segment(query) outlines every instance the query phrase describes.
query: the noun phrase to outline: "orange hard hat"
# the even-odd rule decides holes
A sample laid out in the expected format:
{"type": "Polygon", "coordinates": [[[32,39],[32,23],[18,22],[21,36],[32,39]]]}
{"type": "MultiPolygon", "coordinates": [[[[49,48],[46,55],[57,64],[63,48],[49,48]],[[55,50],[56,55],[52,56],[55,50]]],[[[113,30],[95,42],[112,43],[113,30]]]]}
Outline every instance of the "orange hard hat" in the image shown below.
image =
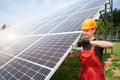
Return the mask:
{"type": "Polygon", "coordinates": [[[84,20],[82,24],[82,28],[80,29],[87,29],[96,28],[97,26],[96,21],[95,20],[91,18],[88,18],[84,20]]]}

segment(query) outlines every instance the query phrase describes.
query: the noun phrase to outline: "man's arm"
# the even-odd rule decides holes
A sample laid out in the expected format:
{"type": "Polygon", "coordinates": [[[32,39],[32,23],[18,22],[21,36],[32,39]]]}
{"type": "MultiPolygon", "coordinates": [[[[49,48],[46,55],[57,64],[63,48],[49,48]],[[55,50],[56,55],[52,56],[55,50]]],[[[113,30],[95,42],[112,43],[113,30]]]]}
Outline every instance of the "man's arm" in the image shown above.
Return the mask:
{"type": "Polygon", "coordinates": [[[112,42],[106,41],[90,41],[90,44],[96,45],[102,48],[112,48],[113,46],[112,42]]]}

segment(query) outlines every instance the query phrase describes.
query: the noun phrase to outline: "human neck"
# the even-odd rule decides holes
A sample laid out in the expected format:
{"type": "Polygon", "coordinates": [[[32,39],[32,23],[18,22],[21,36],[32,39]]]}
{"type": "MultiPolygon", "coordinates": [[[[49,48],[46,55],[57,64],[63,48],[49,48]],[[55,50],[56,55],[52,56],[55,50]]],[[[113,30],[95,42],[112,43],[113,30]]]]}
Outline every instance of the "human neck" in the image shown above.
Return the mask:
{"type": "Polygon", "coordinates": [[[95,39],[94,35],[93,37],[90,37],[89,40],[94,40],[95,39]]]}

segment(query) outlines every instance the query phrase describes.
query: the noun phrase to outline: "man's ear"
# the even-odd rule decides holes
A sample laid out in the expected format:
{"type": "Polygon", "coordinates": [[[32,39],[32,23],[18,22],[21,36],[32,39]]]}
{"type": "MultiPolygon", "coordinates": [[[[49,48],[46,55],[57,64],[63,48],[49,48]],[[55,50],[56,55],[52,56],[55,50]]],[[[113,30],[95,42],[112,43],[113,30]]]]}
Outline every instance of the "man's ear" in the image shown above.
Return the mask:
{"type": "Polygon", "coordinates": [[[97,32],[96,31],[96,28],[93,28],[93,33],[97,32]]]}

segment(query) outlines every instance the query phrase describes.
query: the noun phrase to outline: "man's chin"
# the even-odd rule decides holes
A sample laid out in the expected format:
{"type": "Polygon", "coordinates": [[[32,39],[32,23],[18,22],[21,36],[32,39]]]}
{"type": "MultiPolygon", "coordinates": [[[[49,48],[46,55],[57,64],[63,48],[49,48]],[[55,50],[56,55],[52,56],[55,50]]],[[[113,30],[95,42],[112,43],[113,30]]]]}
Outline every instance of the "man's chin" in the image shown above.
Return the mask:
{"type": "Polygon", "coordinates": [[[84,38],[88,39],[87,35],[86,37],[85,35],[84,38]]]}

